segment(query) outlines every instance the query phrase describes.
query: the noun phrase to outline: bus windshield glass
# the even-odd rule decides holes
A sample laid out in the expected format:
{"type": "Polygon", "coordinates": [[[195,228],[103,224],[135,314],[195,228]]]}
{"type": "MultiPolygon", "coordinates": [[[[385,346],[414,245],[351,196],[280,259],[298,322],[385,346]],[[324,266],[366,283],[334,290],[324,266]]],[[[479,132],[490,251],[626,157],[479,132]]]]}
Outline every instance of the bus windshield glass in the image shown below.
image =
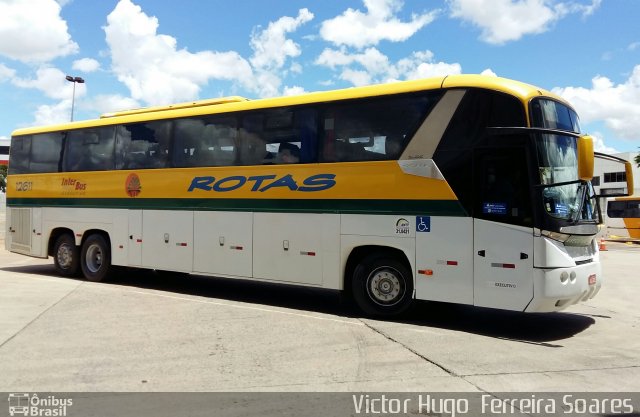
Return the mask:
{"type": "Polygon", "coordinates": [[[542,187],[542,195],[545,212],[553,217],[574,222],[582,220],[591,221],[598,221],[598,217],[595,199],[595,194],[590,183],[579,180],[578,173],[577,145],[575,137],[569,136],[546,134],[541,134],[536,142],[538,161],[539,183],[542,187]]]}
{"type": "Polygon", "coordinates": [[[549,99],[535,99],[531,105],[533,127],[562,130],[578,133],[581,131],[578,117],[575,111],[563,104],[549,99]]]}

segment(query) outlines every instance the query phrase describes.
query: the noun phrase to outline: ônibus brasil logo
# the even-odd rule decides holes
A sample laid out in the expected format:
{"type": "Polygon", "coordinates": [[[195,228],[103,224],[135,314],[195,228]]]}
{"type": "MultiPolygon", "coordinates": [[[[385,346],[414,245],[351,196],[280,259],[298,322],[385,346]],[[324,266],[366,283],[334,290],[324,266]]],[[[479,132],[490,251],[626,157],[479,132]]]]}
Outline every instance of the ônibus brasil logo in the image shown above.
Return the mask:
{"type": "Polygon", "coordinates": [[[73,400],[69,398],[60,398],[53,395],[48,395],[44,397],[39,397],[38,394],[20,393],[10,393],[8,398],[9,406],[9,412],[10,416],[14,416],[19,415],[24,416],[63,417],[67,416],[68,408],[73,405],[73,400]]]}

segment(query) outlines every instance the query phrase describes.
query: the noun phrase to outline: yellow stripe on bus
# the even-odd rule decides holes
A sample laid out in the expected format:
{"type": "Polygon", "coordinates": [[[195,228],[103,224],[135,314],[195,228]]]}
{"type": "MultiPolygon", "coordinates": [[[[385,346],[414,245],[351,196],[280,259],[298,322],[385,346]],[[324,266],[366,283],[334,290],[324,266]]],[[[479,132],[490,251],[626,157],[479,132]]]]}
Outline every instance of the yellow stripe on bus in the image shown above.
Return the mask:
{"type": "Polygon", "coordinates": [[[446,181],[404,173],[396,161],[381,161],[379,162],[290,165],[274,165],[197,168],[185,168],[43,174],[13,175],[8,177],[8,198],[176,198],[291,199],[354,199],[405,200],[458,200],[446,181]]]}

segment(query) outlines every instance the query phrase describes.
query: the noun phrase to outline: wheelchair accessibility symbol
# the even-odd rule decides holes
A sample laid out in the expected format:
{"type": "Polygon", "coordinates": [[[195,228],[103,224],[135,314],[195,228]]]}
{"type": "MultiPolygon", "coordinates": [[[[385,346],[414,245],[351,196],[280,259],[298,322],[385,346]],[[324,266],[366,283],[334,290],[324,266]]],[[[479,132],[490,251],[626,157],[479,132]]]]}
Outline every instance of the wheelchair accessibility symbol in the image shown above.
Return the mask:
{"type": "Polygon", "coordinates": [[[420,216],[416,217],[416,231],[419,232],[430,232],[430,216],[420,216]]]}

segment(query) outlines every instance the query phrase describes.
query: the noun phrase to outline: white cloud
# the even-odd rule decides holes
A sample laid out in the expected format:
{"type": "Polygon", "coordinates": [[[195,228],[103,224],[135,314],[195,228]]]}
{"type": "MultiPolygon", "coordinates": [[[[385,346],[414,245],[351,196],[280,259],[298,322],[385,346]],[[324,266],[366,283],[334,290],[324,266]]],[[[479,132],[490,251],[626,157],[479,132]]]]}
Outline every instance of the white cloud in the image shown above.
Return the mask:
{"type": "Polygon", "coordinates": [[[356,86],[360,86],[370,84],[423,78],[461,73],[461,66],[457,63],[452,64],[441,62],[434,62],[434,54],[430,51],[423,51],[415,52],[407,58],[402,59],[395,63],[390,62],[388,57],[375,48],[371,47],[360,53],[349,53],[343,46],[340,50],[330,49],[325,49],[316,60],[316,64],[340,71],[339,78],[356,86]]]}
{"type": "Polygon", "coordinates": [[[112,68],[119,80],[129,88],[133,99],[143,101],[148,104],[165,104],[174,102],[191,100],[197,98],[201,87],[211,79],[217,79],[244,82],[253,78],[251,65],[236,52],[221,52],[205,51],[194,53],[177,48],[177,40],[170,36],[157,33],[158,23],[157,18],[147,16],[140,7],[127,0],[121,0],[107,18],[107,24],[104,28],[112,60],[112,68]]]}
{"type": "Polygon", "coordinates": [[[293,86],[291,87],[285,87],[283,93],[284,96],[292,96],[305,94],[306,92],[304,88],[299,86],[293,86]]]}
{"type": "Polygon", "coordinates": [[[355,86],[362,86],[372,84],[372,79],[371,75],[367,72],[362,70],[357,70],[346,68],[342,72],[339,76],[341,80],[347,81],[355,86]]]}
{"type": "Polygon", "coordinates": [[[497,77],[497,75],[494,71],[489,68],[488,68],[484,70],[479,74],[485,76],[490,76],[497,77]]]}
{"type": "Polygon", "coordinates": [[[15,76],[16,72],[14,69],[8,67],[1,63],[0,64],[0,82],[4,82],[4,81],[12,79],[15,76]]]}
{"type": "Polygon", "coordinates": [[[515,41],[526,35],[546,32],[554,23],[570,14],[580,13],[584,16],[591,15],[601,5],[601,0],[591,0],[591,3],[586,4],[571,2],[559,2],[555,0],[448,0],[451,11],[451,16],[471,23],[481,29],[481,39],[492,44],[503,44],[510,41],[515,41]]]}
{"type": "MultiPolygon", "coordinates": [[[[269,24],[266,29],[255,28],[252,34],[250,43],[254,52],[250,61],[256,73],[256,81],[251,88],[263,97],[267,97],[279,95],[282,82],[281,76],[284,71],[282,70],[288,58],[294,58],[301,54],[300,45],[287,38],[287,34],[295,31],[302,25],[312,20],[314,16],[307,8],[300,9],[296,18],[285,16],[269,24]]],[[[291,68],[292,72],[302,71],[300,64],[294,64],[291,68]]]]}
{"type": "Polygon", "coordinates": [[[80,71],[87,73],[95,72],[100,68],[100,64],[97,60],[90,58],[83,58],[73,62],[72,69],[80,71]]]}
{"type": "Polygon", "coordinates": [[[286,34],[297,30],[299,26],[312,20],[315,15],[305,8],[300,10],[296,18],[285,16],[274,22],[270,22],[268,26],[265,30],[259,31],[256,27],[251,37],[251,44],[254,54],[250,60],[252,65],[256,68],[265,69],[277,69],[282,68],[287,57],[295,57],[301,55],[301,50],[299,45],[291,40],[286,38],[286,34]]]}
{"type": "Polygon", "coordinates": [[[629,44],[627,48],[630,51],[634,51],[638,49],[640,49],[640,42],[634,42],[630,44],[629,44]]]}
{"type": "Polygon", "coordinates": [[[616,84],[606,77],[600,76],[593,77],[591,88],[575,87],[556,88],[553,91],[562,96],[575,106],[584,124],[596,121],[604,121],[606,126],[622,138],[633,140],[640,140],[640,91],[640,65],[636,65],[626,82],[616,84]]]}
{"type": "MultiPolygon", "coordinates": [[[[65,79],[65,73],[56,68],[50,67],[41,67],[36,72],[36,78],[32,79],[16,78],[12,79],[13,84],[22,88],[31,88],[36,89],[42,92],[48,97],[53,99],[62,100],[71,99],[73,92],[73,85],[65,79]]],[[[75,93],[77,98],[86,94],[86,84],[76,84],[76,89],[75,93]]]]}
{"type": "Polygon", "coordinates": [[[71,99],[67,100],[63,100],[54,105],[42,105],[38,107],[35,113],[35,125],[48,125],[69,122],[71,114],[71,99]]]}
{"type": "Polygon", "coordinates": [[[300,74],[303,72],[303,68],[301,64],[297,63],[293,63],[290,68],[290,72],[296,74],[300,74]]]}
{"type": "Polygon", "coordinates": [[[609,154],[615,154],[620,152],[616,149],[606,145],[603,139],[603,134],[599,132],[595,132],[591,135],[594,142],[594,151],[609,154]]]}
{"type": "Polygon", "coordinates": [[[165,104],[196,99],[202,87],[212,80],[231,81],[263,96],[279,95],[286,61],[301,54],[300,46],[285,36],[313,18],[313,14],[306,9],[301,9],[296,17],[284,17],[270,23],[265,30],[255,29],[249,41],[254,53],[249,61],[234,51],[223,52],[211,51],[190,52],[185,48],[179,50],[176,38],[158,33],[158,18],[146,15],[141,8],[130,0],[120,0],[114,9],[107,17],[107,24],[104,28],[111,58],[112,69],[120,81],[128,87],[133,99],[149,105],[165,104]]]}
{"type": "Polygon", "coordinates": [[[438,13],[437,11],[420,14],[413,14],[411,20],[406,22],[400,21],[396,15],[402,8],[403,4],[402,0],[362,0],[367,10],[366,12],[349,8],[342,14],[334,18],[322,22],[319,35],[325,40],[333,43],[338,46],[343,45],[361,48],[377,44],[383,40],[395,42],[405,41],[412,36],[419,30],[433,21],[438,13]]]}
{"type": "Polygon", "coordinates": [[[438,76],[460,74],[462,71],[461,65],[457,63],[450,64],[443,62],[433,62],[433,53],[430,51],[425,51],[423,52],[414,52],[412,56],[399,61],[397,68],[399,68],[400,76],[407,80],[411,80],[438,76]]]}
{"type": "Polygon", "coordinates": [[[140,103],[132,98],[116,94],[112,95],[98,95],[88,101],[83,103],[82,108],[85,110],[94,111],[100,113],[106,113],[138,108],[141,107],[140,103]]]}
{"type": "Polygon", "coordinates": [[[15,60],[28,63],[47,62],[55,58],[72,54],[78,52],[78,45],[73,42],[69,33],[66,21],[60,15],[61,7],[55,0],[1,0],[0,5],[0,54],[15,60]]]}

